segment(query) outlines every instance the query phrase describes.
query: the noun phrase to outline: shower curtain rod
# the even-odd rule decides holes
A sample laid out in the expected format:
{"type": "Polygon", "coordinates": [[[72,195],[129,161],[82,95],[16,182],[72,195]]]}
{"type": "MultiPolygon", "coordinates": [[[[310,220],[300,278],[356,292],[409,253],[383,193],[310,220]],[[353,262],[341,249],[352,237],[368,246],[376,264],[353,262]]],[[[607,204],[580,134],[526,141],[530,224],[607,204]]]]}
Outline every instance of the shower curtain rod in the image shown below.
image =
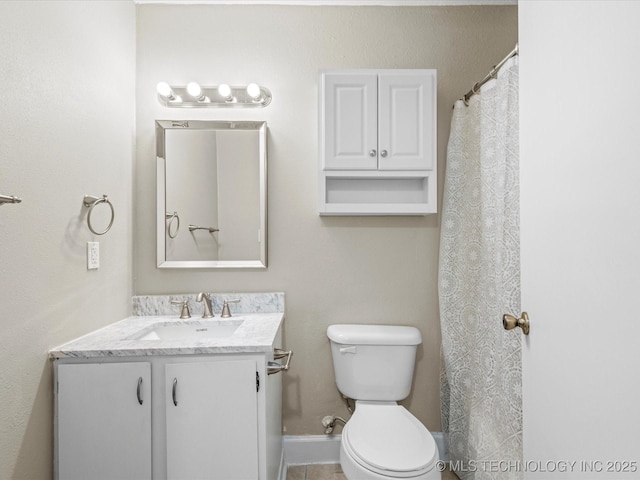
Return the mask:
{"type": "Polygon", "coordinates": [[[469,101],[472,96],[478,93],[480,88],[491,79],[496,77],[497,74],[503,65],[511,58],[519,54],[518,44],[516,44],[515,47],[505,58],[492,68],[492,70],[481,80],[473,85],[472,89],[462,98],[462,99],[466,107],[469,105],[469,101]]]}

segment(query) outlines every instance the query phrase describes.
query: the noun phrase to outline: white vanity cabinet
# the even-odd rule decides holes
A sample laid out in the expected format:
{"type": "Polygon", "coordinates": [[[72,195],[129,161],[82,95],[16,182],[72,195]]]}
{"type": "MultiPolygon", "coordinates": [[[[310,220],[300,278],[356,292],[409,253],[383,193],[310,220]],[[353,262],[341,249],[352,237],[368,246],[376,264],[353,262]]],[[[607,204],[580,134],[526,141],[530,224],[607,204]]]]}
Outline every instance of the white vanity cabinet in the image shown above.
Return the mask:
{"type": "Polygon", "coordinates": [[[56,443],[57,479],[97,480],[111,480],[116,479],[151,480],[151,370],[149,362],[63,364],[57,366],[56,379],[56,443]]]}
{"type": "Polygon", "coordinates": [[[321,215],[420,215],[436,212],[437,187],[436,116],[436,70],[411,70],[328,70],[320,72],[319,87],[319,166],[319,211],[321,215]]]}
{"type": "Polygon", "coordinates": [[[56,381],[56,478],[60,480],[78,479],[185,480],[277,480],[282,452],[281,421],[281,374],[267,375],[268,362],[274,360],[271,353],[224,353],[215,355],[174,355],[135,357],[76,358],[57,358],[54,365],[56,381]]]}

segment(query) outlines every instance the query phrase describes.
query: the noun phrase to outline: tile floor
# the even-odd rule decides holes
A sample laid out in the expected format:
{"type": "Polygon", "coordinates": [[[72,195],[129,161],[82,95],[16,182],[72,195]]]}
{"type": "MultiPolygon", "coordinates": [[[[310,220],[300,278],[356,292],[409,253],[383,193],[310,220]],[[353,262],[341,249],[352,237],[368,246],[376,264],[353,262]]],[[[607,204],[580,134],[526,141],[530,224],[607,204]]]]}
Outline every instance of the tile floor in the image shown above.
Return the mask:
{"type": "MultiPolygon", "coordinates": [[[[316,464],[314,465],[306,465],[288,466],[286,480],[347,480],[339,464],[316,464]]],[[[448,471],[444,471],[442,474],[442,480],[459,480],[455,473],[448,471]]]]}

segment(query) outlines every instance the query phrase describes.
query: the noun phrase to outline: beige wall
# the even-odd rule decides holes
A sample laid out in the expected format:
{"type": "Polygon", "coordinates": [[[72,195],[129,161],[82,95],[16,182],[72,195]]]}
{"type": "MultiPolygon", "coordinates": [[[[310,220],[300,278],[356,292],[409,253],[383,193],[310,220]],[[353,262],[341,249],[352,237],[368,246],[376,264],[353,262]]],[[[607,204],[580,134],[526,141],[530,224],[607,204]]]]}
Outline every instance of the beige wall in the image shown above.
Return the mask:
{"type": "Polygon", "coordinates": [[[296,351],[292,369],[285,377],[285,425],[289,434],[321,433],[320,418],[327,413],[345,414],[334,385],[325,331],[328,324],[339,322],[411,323],[421,328],[425,342],[419,356],[414,394],[406,404],[430,429],[439,430],[438,383],[439,336],[436,287],[439,217],[403,218],[319,218],[316,209],[317,69],[330,67],[437,68],[439,77],[439,165],[443,166],[452,102],[514,46],[517,36],[516,7],[268,7],[138,6],[138,60],[135,68],[134,7],[131,2],[0,2],[0,68],[2,134],[0,138],[0,193],[22,196],[23,204],[0,206],[0,479],[48,479],[52,476],[53,384],[47,353],[48,348],[130,314],[133,240],[135,293],[214,291],[285,291],[287,295],[286,345],[296,351]],[[268,271],[163,271],[155,269],[155,166],[153,120],[165,118],[239,119],[266,120],[270,126],[269,265],[268,271]],[[155,101],[154,84],[161,79],[179,84],[189,81],[243,83],[257,81],[271,88],[275,101],[265,110],[193,112],[166,110],[155,101]],[[87,232],[81,198],[86,194],[108,194],[116,207],[116,223],[108,234],[98,238],[87,232]],[[86,241],[100,240],[101,269],[86,271],[86,241]],[[132,145],[138,143],[132,192],[132,145]],[[137,134],[134,138],[134,110],[137,102],[137,134]],[[137,225],[132,233],[131,210],[137,225]],[[139,76],[134,97],[134,74],[139,76]]]}
{"type": "Polygon", "coordinates": [[[23,204],[0,206],[0,405],[0,478],[47,479],[52,473],[53,383],[46,352],[50,347],[126,316],[130,311],[132,272],[131,238],[134,237],[134,279],[136,293],[275,290],[287,292],[286,345],[296,351],[292,369],[285,378],[285,426],[290,434],[321,433],[320,418],[327,413],[345,414],[334,385],[325,331],[328,324],[339,322],[386,322],[418,325],[426,341],[419,354],[414,395],[405,403],[430,429],[439,430],[438,383],[439,336],[436,287],[439,217],[401,218],[319,218],[316,209],[317,69],[330,67],[437,68],[439,76],[439,165],[443,166],[452,102],[511,49],[517,38],[516,7],[216,7],[138,6],[137,91],[134,97],[134,6],[129,2],[4,2],[0,3],[0,84],[4,90],[0,111],[4,121],[0,145],[0,193],[22,196],[23,204]],[[269,265],[268,271],[163,271],[155,269],[155,166],[153,120],[165,118],[239,119],[266,120],[270,126],[269,265]],[[179,84],[189,81],[243,83],[257,81],[271,88],[275,101],[265,110],[193,112],[166,110],[155,102],[154,84],[161,79],[179,84]],[[108,193],[116,208],[116,222],[107,236],[95,237],[86,229],[82,195],[108,193]],[[86,241],[100,240],[101,269],[86,271],[86,241]],[[132,145],[138,143],[132,193],[132,145]],[[134,138],[133,106],[137,103],[137,134],[134,138]],[[132,233],[131,209],[137,226],[132,233]]]}
{"type": "Polygon", "coordinates": [[[40,480],[53,477],[53,372],[46,351],[51,347],[128,315],[132,290],[131,243],[131,183],[134,134],[135,8],[131,2],[25,2],[0,1],[0,118],[3,122],[0,137],[0,193],[23,197],[23,204],[0,206],[0,479],[40,480]],[[84,222],[86,214],[82,201],[84,194],[110,195],[117,214],[112,230],[101,238],[91,235],[84,222]],[[101,268],[95,272],[86,270],[86,242],[100,240],[101,268]]]}
{"type": "Polygon", "coordinates": [[[288,434],[322,434],[320,420],[326,413],[346,415],[334,383],[326,326],[338,322],[407,324],[419,327],[425,340],[419,353],[414,392],[405,403],[431,430],[440,431],[439,396],[439,327],[436,283],[440,217],[319,217],[317,211],[317,74],[319,68],[436,68],[438,72],[438,157],[441,187],[452,104],[512,49],[517,40],[517,8],[513,6],[455,7],[304,7],[282,6],[179,6],[139,5],[137,35],[137,158],[135,176],[134,289],[138,294],[206,291],[283,291],[287,294],[285,345],[295,351],[291,369],[284,377],[284,425],[288,434]],[[154,119],[196,119],[267,120],[269,127],[269,268],[265,271],[162,271],[155,268],[155,184],[154,119]],[[267,109],[188,111],[162,108],[155,99],[155,84],[161,80],[183,85],[192,80],[207,83],[245,84],[253,80],[272,89],[273,102],[267,109]]]}

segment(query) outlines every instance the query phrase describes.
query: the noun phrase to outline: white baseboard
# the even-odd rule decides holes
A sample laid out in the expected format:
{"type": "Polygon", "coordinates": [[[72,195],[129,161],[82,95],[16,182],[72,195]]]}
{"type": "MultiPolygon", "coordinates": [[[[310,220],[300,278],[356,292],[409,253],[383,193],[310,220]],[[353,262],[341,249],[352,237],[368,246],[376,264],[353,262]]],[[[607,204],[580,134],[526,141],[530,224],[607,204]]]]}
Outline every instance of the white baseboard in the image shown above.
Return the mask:
{"type": "MultiPolygon", "coordinates": [[[[337,434],[333,435],[317,435],[283,436],[284,465],[283,474],[286,478],[286,467],[290,465],[303,465],[316,464],[339,463],[341,435],[337,434]]],[[[431,432],[439,451],[440,460],[448,461],[449,454],[444,432],[431,432]]]]}
{"type": "Polygon", "coordinates": [[[336,434],[334,435],[319,435],[283,436],[284,460],[286,465],[300,465],[330,463],[339,463],[339,458],[341,435],[336,434]]]}

